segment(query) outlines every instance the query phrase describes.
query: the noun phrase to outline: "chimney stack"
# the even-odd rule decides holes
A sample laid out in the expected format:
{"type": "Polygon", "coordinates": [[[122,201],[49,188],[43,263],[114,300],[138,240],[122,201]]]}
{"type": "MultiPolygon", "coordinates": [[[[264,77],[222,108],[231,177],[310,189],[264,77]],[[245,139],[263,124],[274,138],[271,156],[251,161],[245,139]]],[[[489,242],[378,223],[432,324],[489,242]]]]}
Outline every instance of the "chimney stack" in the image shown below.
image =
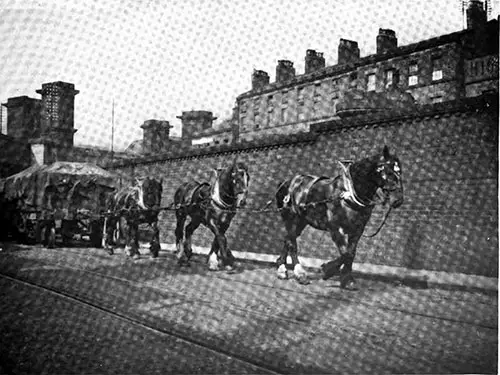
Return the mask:
{"type": "Polygon", "coordinates": [[[352,63],[360,59],[360,51],[358,47],[358,42],[354,41],[343,39],[341,37],[338,50],[338,63],[339,65],[343,64],[352,63]]]}
{"type": "Polygon", "coordinates": [[[306,51],[305,64],[305,74],[307,74],[316,71],[325,67],[325,60],[323,56],[323,53],[317,52],[314,50],[309,49],[306,51]]]}
{"type": "Polygon", "coordinates": [[[261,89],[267,85],[269,84],[270,80],[268,73],[264,71],[260,70],[254,70],[252,76],[252,90],[257,90],[261,89]]]}
{"type": "Polygon", "coordinates": [[[376,39],[377,50],[377,54],[381,54],[386,53],[393,51],[397,49],[397,39],[395,31],[388,29],[384,29],[380,28],[379,33],[376,39]]]}
{"type": "Polygon", "coordinates": [[[143,130],[143,154],[155,154],[163,152],[167,150],[170,129],[171,127],[168,121],[156,120],[152,119],[144,122],[141,126],[143,130]]]}
{"type": "Polygon", "coordinates": [[[487,11],[484,6],[482,1],[478,0],[470,0],[468,7],[466,11],[467,25],[467,29],[474,29],[479,28],[483,26],[487,23],[487,11]]]}
{"type": "Polygon", "coordinates": [[[295,69],[293,66],[293,62],[288,60],[278,60],[278,64],[276,68],[276,82],[285,82],[290,80],[294,78],[295,76],[295,69]]]}

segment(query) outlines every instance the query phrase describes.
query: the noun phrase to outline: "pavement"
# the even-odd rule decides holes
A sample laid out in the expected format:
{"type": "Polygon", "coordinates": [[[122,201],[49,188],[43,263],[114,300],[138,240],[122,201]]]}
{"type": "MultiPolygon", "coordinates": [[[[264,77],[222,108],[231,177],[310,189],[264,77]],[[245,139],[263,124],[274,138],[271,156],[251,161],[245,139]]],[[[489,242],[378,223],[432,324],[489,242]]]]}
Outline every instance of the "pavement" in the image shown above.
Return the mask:
{"type": "MultiPolygon", "coordinates": [[[[486,277],[485,276],[437,271],[411,269],[407,268],[355,262],[353,265],[353,270],[357,275],[367,278],[397,282],[405,285],[423,288],[436,288],[456,290],[463,290],[493,292],[498,293],[498,278],[486,277]]],[[[239,260],[260,263],[268,265],[275,264],[277,258],[277,254],[270,254],[239,251],[232,251],[233,255],[239,260]]],[[[300,261],[306,269],[315,270],[319,270],[320,265],[330,260],[314,258],[300,257],[300,261]]],[[[208,255],[210,248],[206,247],[193,246],[193,251],[195,254],[208,255]]],[[[161,243],[162,250],[172,252],[176,251],[175,244],[161,243]]],[[[143,242],[141,248],[147,249],[149,245],[143,242]]]]}

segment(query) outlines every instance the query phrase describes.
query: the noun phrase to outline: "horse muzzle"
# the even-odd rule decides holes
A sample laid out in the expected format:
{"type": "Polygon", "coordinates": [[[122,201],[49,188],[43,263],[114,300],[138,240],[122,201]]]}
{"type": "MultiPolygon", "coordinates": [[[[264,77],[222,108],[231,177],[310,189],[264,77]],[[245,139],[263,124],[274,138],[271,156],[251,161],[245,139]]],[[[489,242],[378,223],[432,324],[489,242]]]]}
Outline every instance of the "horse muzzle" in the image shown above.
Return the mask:
{"type": "Polygon", "coordinates": [[[236,208],[241,208],[246,206],[246,193],[241,193],[236,195],[236,208]]]}

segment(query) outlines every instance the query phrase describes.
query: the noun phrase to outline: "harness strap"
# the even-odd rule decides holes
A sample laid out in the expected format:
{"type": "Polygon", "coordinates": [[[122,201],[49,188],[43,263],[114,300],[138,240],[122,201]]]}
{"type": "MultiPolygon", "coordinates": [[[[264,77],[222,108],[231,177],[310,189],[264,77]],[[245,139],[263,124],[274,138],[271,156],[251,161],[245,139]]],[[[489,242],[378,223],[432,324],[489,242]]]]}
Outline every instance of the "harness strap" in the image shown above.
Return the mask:
{"type": "Polygon", "coordinates": [[[220,208],[225,209],[231,208],[231,206],[225,203],[222,199],[220,195],[220,191],[218,175],[216,170],[214,170],[215,176],[215,181],[212,186],[211,198],[213,203],[220,208]]]}
{"type": "Polygon", "coordinates": [[[350,172],[350,166],[345,166],[342,162],[338,161],[338,162],[341,167],[341,174],[345,190],[345,191],[341,193],[341,199],[351,202],[361,207],[366,207],[375,205],[372,202],[368,204],[362,202],[358,196],[356,195],[352,179],[350,172]]]}
{"type": "Polygon", "coordinates": [[[291,181],[289,187],[288,192],[283,201],[285,205],[291,202],[292,206],[292,210],[297,213],[299,208],[303,208],[306,204],[307,198],[311,188],[315,185],[314,184],[320,180],[327,179],[327,177],[321,176],[311,176],[295,175],[291,181]],[[311,179],[305,186],[301,194],[298,199],[292,196],[293,192],[298,188],[306,177],[311,177],[311,179]]]}

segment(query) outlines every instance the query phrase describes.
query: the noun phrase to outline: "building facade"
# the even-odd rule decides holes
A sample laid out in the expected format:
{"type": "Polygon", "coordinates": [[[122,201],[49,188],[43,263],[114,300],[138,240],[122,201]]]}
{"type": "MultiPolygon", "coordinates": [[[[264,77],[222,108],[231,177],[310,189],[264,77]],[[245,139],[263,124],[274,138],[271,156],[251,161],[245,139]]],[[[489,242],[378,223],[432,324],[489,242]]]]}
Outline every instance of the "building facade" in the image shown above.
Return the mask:
{"type": "Polygon", "coordinates": [[[486,91],[498,91],[498,20],[486,22],[486,10],[481,1],[472,0],[467,10],[467,29],[405,46],[398,46],[396,33],[392,30],[380,29],[376,39],[377,53],[361,58],[357,42],[341,38],[338,50],[338,64],[326,67],[322,53],[308,49],[305,58],[305,74],[296,75],[291,61],[279,60],[276,69],[276,82],[270,83],[267,72],[255,70],[252,75],[252,89],[238,96],[236,100],[236,121],[240,140],[262,138],[275,134],[308,132],[311,124],[334,119],[362,111],[382,111],[396,108],[403,103],[405,107],[417,104],[431,104],[480,95],[486,91]]]}

